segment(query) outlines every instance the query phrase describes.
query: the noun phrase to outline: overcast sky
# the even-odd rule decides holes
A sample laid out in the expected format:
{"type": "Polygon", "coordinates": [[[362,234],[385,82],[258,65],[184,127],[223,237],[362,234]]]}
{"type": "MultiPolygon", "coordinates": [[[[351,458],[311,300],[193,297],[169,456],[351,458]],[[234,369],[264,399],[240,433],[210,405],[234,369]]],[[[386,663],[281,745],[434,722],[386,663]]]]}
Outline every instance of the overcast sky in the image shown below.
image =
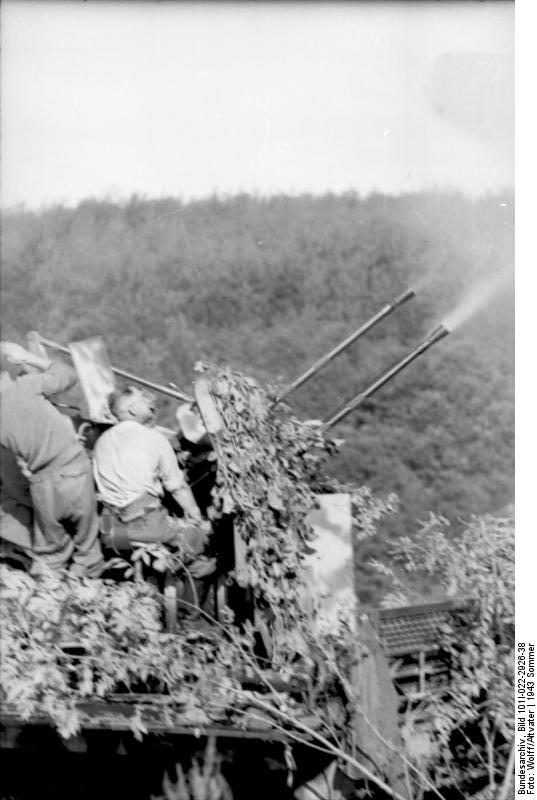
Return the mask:
{"type": "Polygon", "coordinates": [[[86,196],[124,198],[134,192],[151,196],[171,194],[185,198],[250,191],[261,193],[343,190],[399,192],[431,187],[456,188],[474,195],[511,187],[513,179],[513,2],[282,3],[68,2],[2,0],[2,129],[2,206],[23,202],[32,207],[59,201],[73,203],[86,196]]]}

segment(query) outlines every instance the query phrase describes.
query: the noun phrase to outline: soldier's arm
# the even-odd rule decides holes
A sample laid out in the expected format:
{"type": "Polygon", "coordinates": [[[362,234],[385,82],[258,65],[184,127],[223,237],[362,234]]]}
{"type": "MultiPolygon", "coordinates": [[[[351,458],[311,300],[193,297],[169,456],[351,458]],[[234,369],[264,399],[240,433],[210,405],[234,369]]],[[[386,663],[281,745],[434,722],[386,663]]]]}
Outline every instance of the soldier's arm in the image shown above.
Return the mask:
{"type": "Polygon", "coordinates": [[[0,351],[2,356],[12,363],[24,368],[33,367],[41,371],[47,370],[53,363],[51,359],[45,356],[41,356],[33,353],[18,344],[10,342],[2,342],[0,345],[0,351]]]}
{"type": "Polygon", "coordinates": [[[203,522],[202,515],[190,488],[185,482],[179,489],[172,493],[172,495],[176,501],[183,509],[188,519],[192,522],[197,524],[203,522]]]}
{"type": "Polygon", "coordinates": [[[46,396],[52,395],[66,390],[72,387],[77,379],[75,370],[64,362],[54,361],[47,357],[35,354],[15,343],[2,342],[1,347],[2,356],[25,370],[29,370],[30,374],[25,375],[20,379],[28,390],[46,396]]]}
{"type": "Polygon", "coordinates": [[[159,462],[159,477],[165,489],[172,495],[174,499],[181,507],[190,520],[197,523],[202,521],[202,515],[191,490],[185,480],[183,472],[179,469],[175,453],[169,442],[163,436],[159,462]]]}

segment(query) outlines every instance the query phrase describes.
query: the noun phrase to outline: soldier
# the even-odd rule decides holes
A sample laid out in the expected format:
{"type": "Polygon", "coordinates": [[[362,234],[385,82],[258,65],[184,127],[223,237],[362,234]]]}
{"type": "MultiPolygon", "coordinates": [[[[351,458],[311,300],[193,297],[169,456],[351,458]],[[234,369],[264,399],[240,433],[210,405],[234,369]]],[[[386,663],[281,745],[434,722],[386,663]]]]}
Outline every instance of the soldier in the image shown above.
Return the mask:
{"type": "Polygon", "coordinates": [[[154,397],[143,390],[131,385],[111,398],[110,409],[119,422],[103,433],[97,441],[94,450],[94,475],[100,499],[105,507],[102,524],[103,543],[118,551],[129,549],[133,542],[160,542],[173,546],[187,545],[191,555],[196,559],[189,569],[195,578],[205,577],[214,571],[214,560],[202,557],[210,524],[203,519],[199,508],[179,466],[173,449],[166,437],[152,426],[154,415],[154,397]],[[170,520],[162,503],[165,489],[183,510],[185,524],[170,520]]]}
{"type": "MultiPolygon", "coordinates": [[[[34,516],[31,546],[33,555],[53,569],[68,567],[75,574],[96,577],[102,572],[103,558],[98,536],[98,521],[90,460],[78,439],[71,421],[57,410],[48,398],[71,387],[76,381],[76,372],[67,365],[32,353],[15,343],[3,342],[0,346],[2,365],[0,376],[0,436],[3,454],[10,453],[2,461],[2,505],[8,516],[14,517],[13,509],[28,508],[28,494],[31,501],[34,516]],[[14,481],[14,461],[20,472],[14,481]],[[27,481],[27,487],[21,480],[22,475],[27,481]]],[[[12,527],[7,525],[3,514],[2,527],[8,529],[12,527]]]]}

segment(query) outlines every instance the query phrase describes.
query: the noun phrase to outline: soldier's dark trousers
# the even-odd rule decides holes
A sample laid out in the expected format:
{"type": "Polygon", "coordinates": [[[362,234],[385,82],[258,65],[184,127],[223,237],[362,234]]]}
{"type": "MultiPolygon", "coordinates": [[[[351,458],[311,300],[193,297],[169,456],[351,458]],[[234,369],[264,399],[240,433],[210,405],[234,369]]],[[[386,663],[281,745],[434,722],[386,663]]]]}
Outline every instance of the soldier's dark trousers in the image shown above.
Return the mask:
{"type": "Polygon", "coordinates": [[[196,557],[203,552],[207,537],[194,525],[186,523],[181,519],[169,517],[158,499],[148,495],[141,498],[126,509],[118,509],[104,508],[101,517],[101,534],[103,545],[117,552],[130,549],[138,543],[161,543],[173,548],[185,549],[189,557],[196,557]],[[129,520],[130,511],[136,504],[140,506],[138,514],[129,520]]]}
{"type": "Polygon", "coordinates": [[[74,574],[98,577],[104,564],[99,538],[99,526],[91,465],[86,453],[82,452],[66,466],[50,471],[44,470],[30,477],[30,493],[34,508],[34,555],[53,569],[65,568],[72,560],[71,570],[74,574]]]}

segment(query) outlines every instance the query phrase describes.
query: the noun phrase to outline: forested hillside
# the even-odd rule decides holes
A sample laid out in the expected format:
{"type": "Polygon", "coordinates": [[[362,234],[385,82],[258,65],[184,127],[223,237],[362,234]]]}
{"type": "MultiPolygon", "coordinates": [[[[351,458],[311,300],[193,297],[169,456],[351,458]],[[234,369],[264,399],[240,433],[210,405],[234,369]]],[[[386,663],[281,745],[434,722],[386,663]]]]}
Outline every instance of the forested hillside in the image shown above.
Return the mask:
{"type": "MultiPolygon", "coordinates": [[[[133,197],[127,204],[87,200],[74,209],[56,207],[37,213],[14,209],[4,215],[2,243],[2,338],[21,338],[30,328],[64,343],[98,333],[104,335],[112,363],[151,378],[189,388],[192,367],[198,359],[234,366],[265,382],[288,381],[409,285],[420,287],[418,295],[291,398],[298,415],[321,418],[365,386],[441,320],[477,282],[492,280],[513,258],[513,198],[505,195],[472,201],[456,194],[432,193],[397,197],[344,195],[256,198],[245,196],[186,203],[170,198],[153,201],[133,197]]],[[[430,509],[449,518],[456,525],[472,513],[496,512],[513,498],[513,396],[514,348],[512,287],[508,286],[496,298],[379,392],[371,402],[336,428],[347,444],[331,466],[338,478],[368,483],[377,492],[397,491],[401,499],[401,514],[383,523],[383,534],[411,532],[430,509]]],[[[164,404],[163,420],[172,413],[164,404]]]]}

